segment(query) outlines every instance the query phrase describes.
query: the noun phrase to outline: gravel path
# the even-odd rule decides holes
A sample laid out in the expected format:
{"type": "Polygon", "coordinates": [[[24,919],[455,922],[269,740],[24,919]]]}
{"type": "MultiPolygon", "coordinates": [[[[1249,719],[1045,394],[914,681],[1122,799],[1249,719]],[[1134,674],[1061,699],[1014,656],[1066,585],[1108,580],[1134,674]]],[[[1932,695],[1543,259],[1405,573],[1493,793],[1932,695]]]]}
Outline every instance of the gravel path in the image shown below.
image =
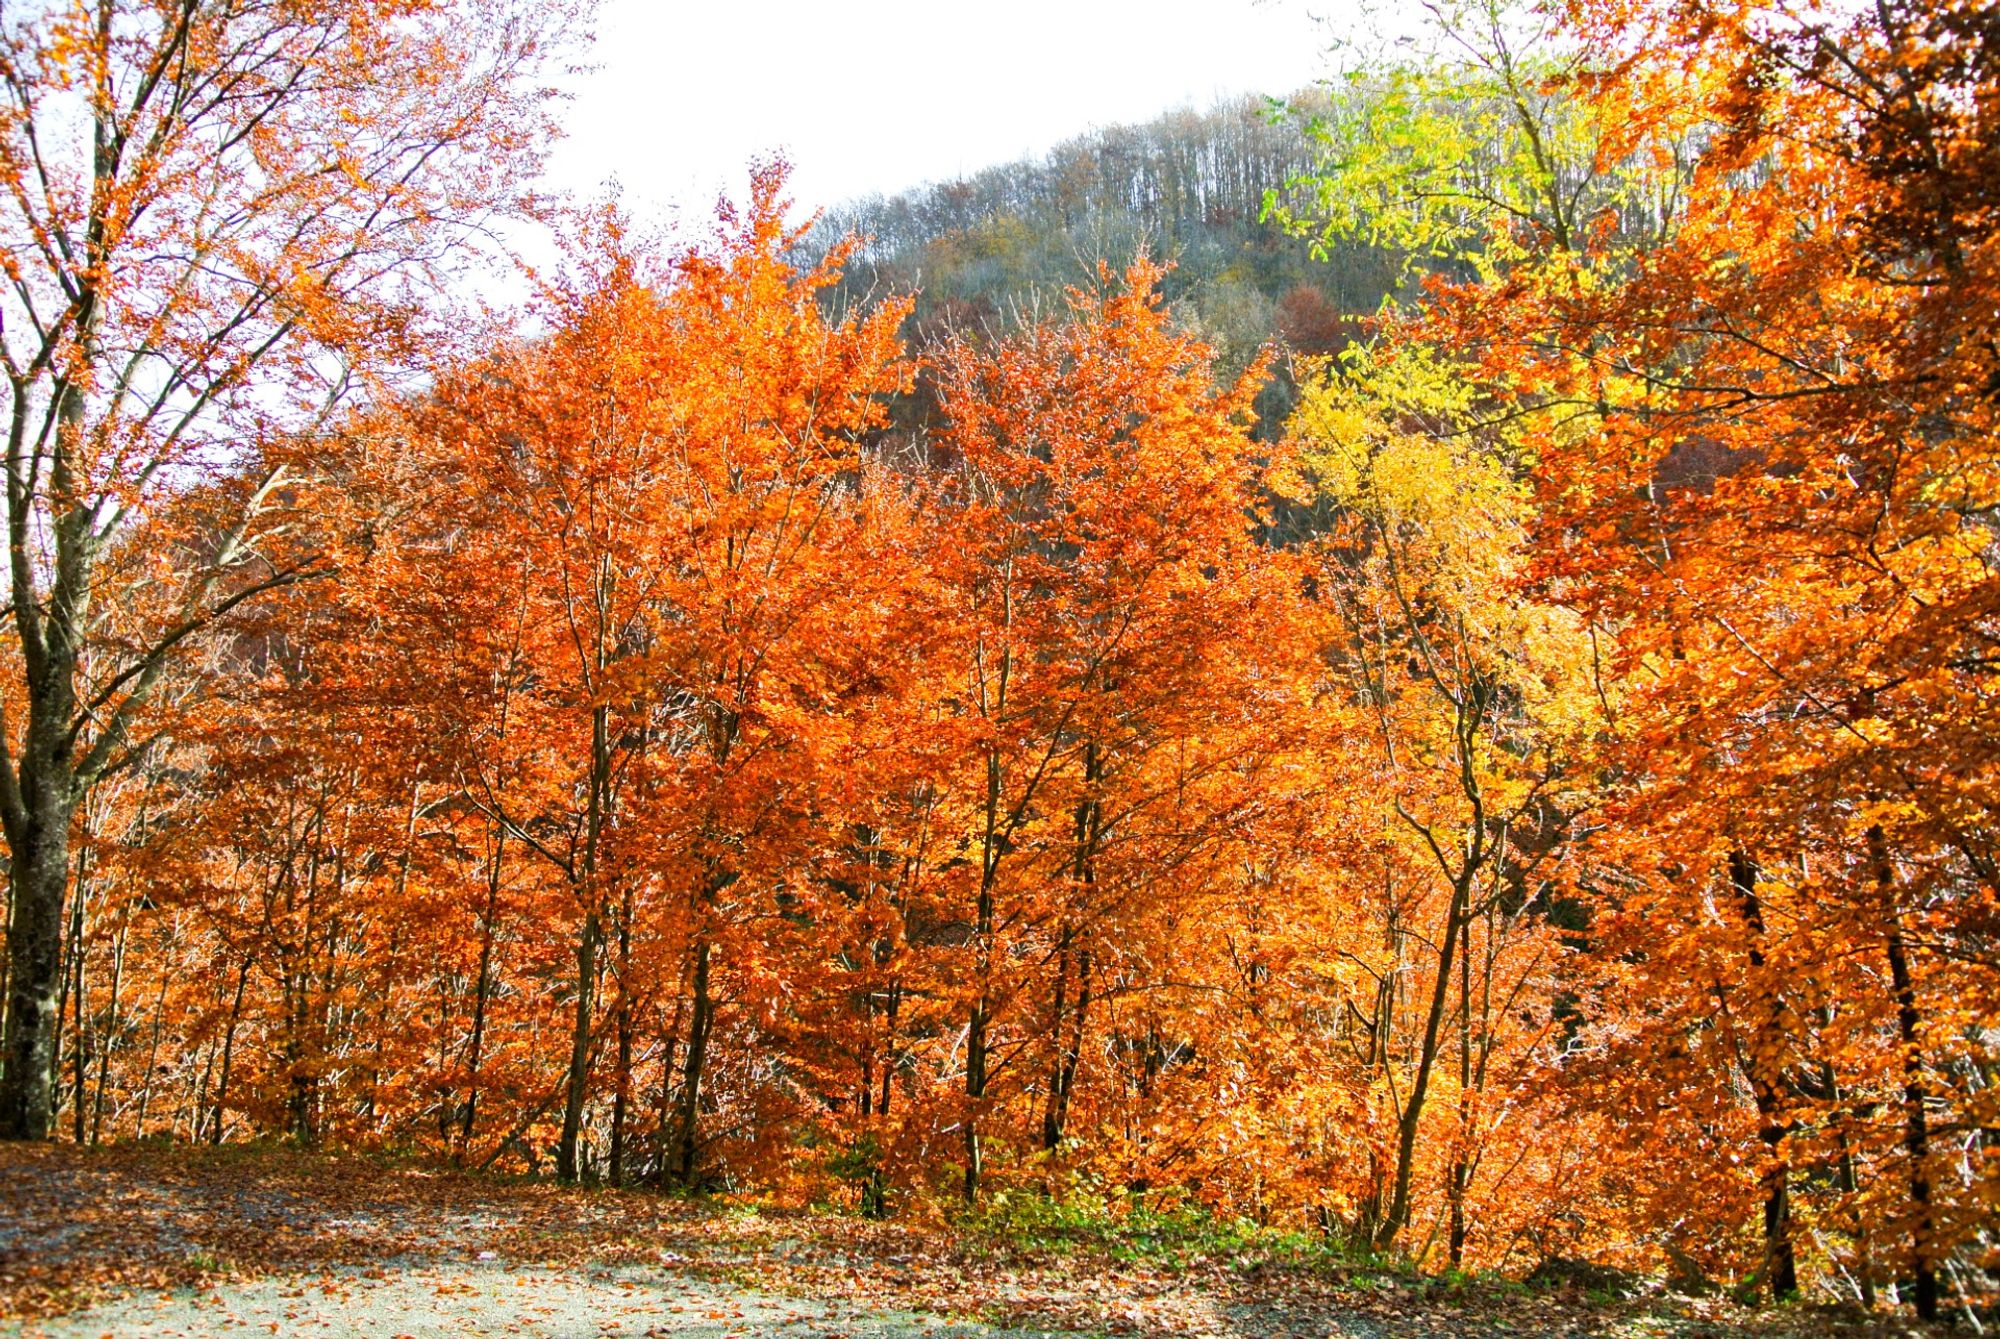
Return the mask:
{"type": "Polygon", "coordinates": [[[131,1298],[52,1320],[27,1322],[14,1332],[26,1339],[123,1339],[270,1334],[286,1336],[380,1336],[384,1339],[453,1339],[457,1336],[534,1336],[548,1339],[671,1336],[693,1339],[835,1339],[999,1339],[1040,1333],[958,1325],[932,1318],[831,1301],[780,1297],[650,1270],[554,1271],[483,1263],[337,1270],[307,1279],[280,1278],[131,1298]]]}

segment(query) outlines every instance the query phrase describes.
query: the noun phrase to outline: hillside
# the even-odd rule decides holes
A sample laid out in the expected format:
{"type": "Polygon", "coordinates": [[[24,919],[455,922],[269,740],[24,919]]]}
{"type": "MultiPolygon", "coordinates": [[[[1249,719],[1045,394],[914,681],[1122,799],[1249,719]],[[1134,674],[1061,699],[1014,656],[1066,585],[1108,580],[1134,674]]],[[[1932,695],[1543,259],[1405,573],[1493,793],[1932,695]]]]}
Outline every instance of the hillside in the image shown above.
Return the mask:
{"type": "MultiPolygon", "coordinates": [[[[811,238],[816,253],[849,234],[864,239],[835,295],[850,304],[893,293],[914,293],[917,339],[947,328],[1001,328],[1027,313],[1059,304],[1065,287],[1091,284],[1101,264],[1118,272],[1141,250],[1172,265],[1162,288],[1179,321],[1217,348],[1224,369],[1241,368],[1266,345],[1305,355],[1334,352],[1355,335],[1359,318],[1373,314],[1396,284],[1398,257],[1360,242],[1343,243],[1316,259],[1309,243],[1265,219],[1265,200],[1314,166],[1314,149],[1295,117],[1279,116],[1268,99],[1244,98],[1204,112],[1180,109],[1143,124],[1099,129],[1065,142],[1041,157],[991,167],[975,175],[848,203],[824,213],[811,238]]],[[[1281,416],[1291,403],[1289,383],[1281,374],[1258,407],[1267,421],[1281,416]]],[[[1313,107],[1318,95],[1306,92],[1290,100],[1296,107],[1313,107]]]]}

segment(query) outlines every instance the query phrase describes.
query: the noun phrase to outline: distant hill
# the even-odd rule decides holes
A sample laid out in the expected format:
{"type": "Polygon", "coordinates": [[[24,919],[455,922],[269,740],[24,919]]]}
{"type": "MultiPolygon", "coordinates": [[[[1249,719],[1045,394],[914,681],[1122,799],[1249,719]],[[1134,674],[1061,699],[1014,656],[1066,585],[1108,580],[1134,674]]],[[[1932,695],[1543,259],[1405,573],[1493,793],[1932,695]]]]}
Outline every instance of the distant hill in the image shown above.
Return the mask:
{"type": "MultiPolygon", "coordinates": [[[[1042,158],[992,167],[973,176],[846,204],[822,216],[810,244],[818,252],[849,233],[867,239],[833,298],[863,303],[893,292],[918,294],[914,333],[920,339],[946,328],[995,328],[1061,301],[1062,288],[1090,281],[1100,261],[1120,269],[1142,248],[1174,265],[1164,289],[1178,317],[1217,347],[1226,367],[1242,367],[1267,342],[1296,353],[1328,353],[1344,345],[1394,286],[1399,264],[1386,252],[1358,244],[1337,248],[1324,260],[1314,260],[1307,243],[1262,220],[1265,198],[1313,163],[1313,149],[1295,120],[1273,120],[1265,99],[1245,98],[1204,112],[1176,111],[1144,124],[1096,130],[1060,145],[1042,158]]],[[[1259,406],[1272,423],[1290,407],[1290,382],[1281,371],[1259,406]]]]}

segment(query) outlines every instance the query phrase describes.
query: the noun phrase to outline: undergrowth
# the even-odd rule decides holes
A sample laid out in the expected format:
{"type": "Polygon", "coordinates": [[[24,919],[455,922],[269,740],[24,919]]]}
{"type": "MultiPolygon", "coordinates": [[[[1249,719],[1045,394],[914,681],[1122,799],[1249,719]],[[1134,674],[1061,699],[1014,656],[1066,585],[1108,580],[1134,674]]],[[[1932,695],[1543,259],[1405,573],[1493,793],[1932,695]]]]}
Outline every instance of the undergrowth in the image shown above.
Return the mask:
{"type": "Polygon", "coordinates": [[[1133,1263],[1182,1266],[1200,1262],[1221,1262],[1244,1268],[1267,1265],[1349,1271],[1401,1272],[1402,1266],[1324,1234],[1264,1225],[1248,1218],[1219,1215],[1192,1201],[1162,1206],[1143,1195],[1110,1190],[1094,1179],[1078,1177],[1053,1192],[1029,1188],[1001,1189],[961,1212],[953,1223],[973,1240],[1000,1249],[1031,1253],[1089,1252],[1133,1263]]]}

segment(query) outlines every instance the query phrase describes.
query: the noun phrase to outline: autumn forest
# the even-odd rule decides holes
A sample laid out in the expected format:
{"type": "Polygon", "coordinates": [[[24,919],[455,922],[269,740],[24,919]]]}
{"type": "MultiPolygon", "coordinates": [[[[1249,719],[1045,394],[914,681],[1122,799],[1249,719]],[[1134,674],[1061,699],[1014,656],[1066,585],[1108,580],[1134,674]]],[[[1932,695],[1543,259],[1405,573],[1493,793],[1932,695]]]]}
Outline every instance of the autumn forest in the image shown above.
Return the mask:
{"type": "Polygon", "coordinates": [[[887,201],[798,201],[773,159],[696,227],[538,189],[565,69],[590,59],[586,7],[511,0],[10,0],[0,12],[0,352],[5,358],[9,602],[0,641],[0,801],[7,903],[0,1137],[81,1145],[278,1143],[925,1223],[1010,1198],[1243,1219],[1428,1272],[1516,1274],[1574,1259],[1763,1299],[1972,1316],[2000,1290],[2000,16],[1989,0],[1435,0],[1409,41],[1343,53],[1312,91],[1077,139],[1046,159],[887,201]],[[507,260],[524,228],[558,239],[553,260],[507,260]]]}

